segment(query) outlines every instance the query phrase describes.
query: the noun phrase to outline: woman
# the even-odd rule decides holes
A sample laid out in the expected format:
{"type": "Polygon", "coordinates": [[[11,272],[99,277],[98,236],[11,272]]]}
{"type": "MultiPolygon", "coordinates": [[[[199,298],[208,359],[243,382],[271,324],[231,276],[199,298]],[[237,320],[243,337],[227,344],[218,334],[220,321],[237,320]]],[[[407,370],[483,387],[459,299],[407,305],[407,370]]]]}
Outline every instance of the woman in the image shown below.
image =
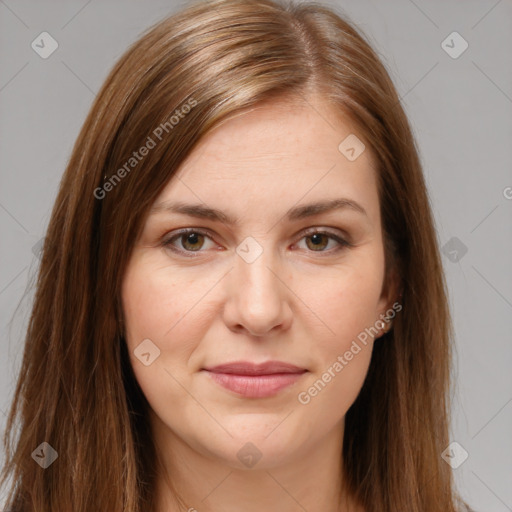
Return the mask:
{"type": "Polygon", "coordinates": [[[448,445],[449,377],[452,332],[434,224],[422,172],[410,127],[388,74],[362,34],[332,11],[317,4],[287,4],[264,0],[221,0],[195,4],[154,26],[120,58],[99,93],[79,135],[61,185],[47,233],[23,361],[5,436],[7,459],[2,477],[15,481],[6,506],[13,511],[129,511],[294,510],[445,512],[465,509],[453,486],[450,467],[440,456],[448,445]]]}

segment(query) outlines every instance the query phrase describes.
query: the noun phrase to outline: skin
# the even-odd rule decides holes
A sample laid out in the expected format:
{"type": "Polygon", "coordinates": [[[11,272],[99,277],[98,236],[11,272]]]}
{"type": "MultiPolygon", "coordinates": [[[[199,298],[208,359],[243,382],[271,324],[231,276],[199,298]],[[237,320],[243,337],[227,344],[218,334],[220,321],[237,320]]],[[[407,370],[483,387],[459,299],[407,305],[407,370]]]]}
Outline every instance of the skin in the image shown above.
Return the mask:
{"type": "Polygon", "coordinates": [[[157,512],[181,510],[244,512],[362,511],[344,490],[341,462],[345,414],[359,393],[367,373],[374,341],[383,333],[369,339],[359,352],[305,405],[298,401],[298,394],[308,390],[349,348],[363,330],[374,325],[396,300],[396,280],[384,281],[384,252],[375,166],[369,147],[354,161],[350,161],[337,149],[343,138],[356,131],[348,119],[333,118],[333,110],[311,96],[305,104],[266,103],[229,120],[208,134],[192,152],[154,204],[177,200],[187,203],[201,203],[239,218],[238,226],[159,210],[151,213],[134,248],[123,282],[122,299],[126,325],[126,338],[134,373],[151,407],[150,420],[157,451],[164,468],[158,473],[157,512]],[[200,368],[237,360],[260,362],[271,360],[287,361],[308,370],[298,381],[271,398],[245,398],[219,386],[200,368]],[[291,222],[284,215],[292,207],[334,198],[348,198],[362,205],[366,215],[346,207],[291,222]],[[188,243],[187,235],[173,238],[173,247],[187,253],[181,256],[162,244],[180,228],[203,228],[210,233],[188,243]],[[133,353],[143,339],[149,339],[160,349],[160,355],[147,367],[133,353]],[[262,254],[249,264],[235,250],[249,236],[261,245],[262,254]],[[248,441],[256,447],[262,458],[252,467],[245,466],[236,454],[248,441]],[[316,246],[304,231],[312,226],[339,236],[353,244],[349,247],[340,246],[333,237],[321,236],[316,246]],[[179,507],[169,487],[170,475],[185,504],[179,507]]]}

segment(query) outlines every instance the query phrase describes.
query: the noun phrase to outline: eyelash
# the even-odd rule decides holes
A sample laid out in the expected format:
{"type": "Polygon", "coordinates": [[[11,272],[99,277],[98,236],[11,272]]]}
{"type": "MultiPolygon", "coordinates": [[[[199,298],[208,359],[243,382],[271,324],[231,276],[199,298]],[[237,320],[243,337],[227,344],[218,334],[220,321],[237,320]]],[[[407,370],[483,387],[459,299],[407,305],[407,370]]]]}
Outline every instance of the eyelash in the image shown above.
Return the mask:
{"type": "MultiPolygon", "coordinates": [[[[195,255],[205,251],[200,250],[196,251],[187,251],[178,249],[172,245],[173,241],[180,238],[181,236],[189,234],[199,234],[212,239],[210,233],[200,228],[185,228],[175,233],[170,237],[162,241],[162,245],[176,253],[191,258],[198,257],[195,255]]],[[[352,247],[352,244],[332,232],[325,231],[315,228],[309,228],[298,241],[316,234],[320,234],[328,236],[331,239],[336,241],[339,245],[337,248],[332,249],[329,251],[309,251],[309,252],[329,255],[333,253],[337,253],[345,248],[352,247]]]]}

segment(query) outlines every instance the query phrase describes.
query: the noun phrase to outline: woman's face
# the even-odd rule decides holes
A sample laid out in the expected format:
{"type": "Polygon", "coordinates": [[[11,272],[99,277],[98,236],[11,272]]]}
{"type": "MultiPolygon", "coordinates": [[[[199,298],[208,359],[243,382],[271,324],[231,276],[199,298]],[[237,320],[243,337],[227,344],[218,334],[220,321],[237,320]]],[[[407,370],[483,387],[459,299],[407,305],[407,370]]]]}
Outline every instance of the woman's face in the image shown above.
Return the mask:
{"type": "Polygon", "coordinates": [[[376,333],[392,303],[395,291],[384,287],[384,254],[375,168],[370,151],[358,145],[352,125],[334,118],[329,109],[312,98],[308,104],[267,104],[228,121],[204,138],[158,197],[134,249],[123,282],[122,297],[126,326],[126,341],[136,378],[151,407],[151,420],[158,443],[185,444],[198,453],[235,467],[269,468],[299,459],[321,443],[335,443],[340,450],[345,414],[358,395],[366,375],[376,333]],[[337,200],[338,208],[316,207],[337,200]]]}

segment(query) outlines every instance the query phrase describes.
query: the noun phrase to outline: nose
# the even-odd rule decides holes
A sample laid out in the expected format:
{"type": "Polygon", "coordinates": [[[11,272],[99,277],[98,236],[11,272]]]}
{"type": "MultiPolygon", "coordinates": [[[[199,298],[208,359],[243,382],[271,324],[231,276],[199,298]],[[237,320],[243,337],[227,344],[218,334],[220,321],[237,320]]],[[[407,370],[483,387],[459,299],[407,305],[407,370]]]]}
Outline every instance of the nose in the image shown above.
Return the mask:
{"type": "Polygon", "coordinates": [[[240,332],[245,331],[252,336],[260,337],[268,335],[273,331],[285,330],[289,328],[292,318],[292,311],[290,301],[293,294],[288,285],[282,268],[277,259],[273,257],[270,250],[266,249],[255,261],[249,262],[235,254],[235,261],[233,270],[228,273],[226,287],[227,297],[224,310],[224,321],[231,330],[240,332]]]}

